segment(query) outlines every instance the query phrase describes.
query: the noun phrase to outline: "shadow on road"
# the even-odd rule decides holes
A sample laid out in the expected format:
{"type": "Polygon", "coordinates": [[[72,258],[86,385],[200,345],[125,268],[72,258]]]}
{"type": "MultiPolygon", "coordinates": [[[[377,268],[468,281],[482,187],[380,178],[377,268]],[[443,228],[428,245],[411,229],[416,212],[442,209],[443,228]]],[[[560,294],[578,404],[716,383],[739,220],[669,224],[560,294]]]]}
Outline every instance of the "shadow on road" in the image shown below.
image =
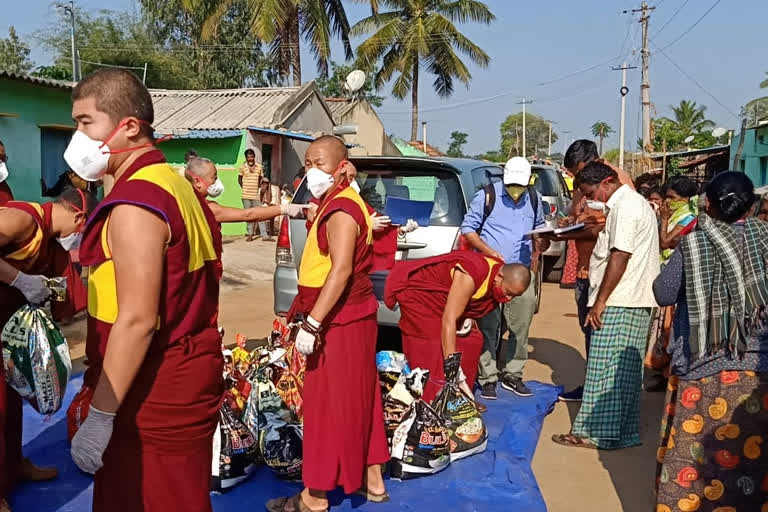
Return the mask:
{"type": "MultiPolygon", "coordinates": [[[[567,391],[584,382],[585,360],[578,350],[562,342],[544,338],[529,338],[529,346],[533,349],[529,353],[529,358],[549,367],[552,371],[552,384],[563,386],[567,391]]],[[[568,402],[567,405],[570,417],[572,423],[579,409],[579,402],[568,402]]]]}

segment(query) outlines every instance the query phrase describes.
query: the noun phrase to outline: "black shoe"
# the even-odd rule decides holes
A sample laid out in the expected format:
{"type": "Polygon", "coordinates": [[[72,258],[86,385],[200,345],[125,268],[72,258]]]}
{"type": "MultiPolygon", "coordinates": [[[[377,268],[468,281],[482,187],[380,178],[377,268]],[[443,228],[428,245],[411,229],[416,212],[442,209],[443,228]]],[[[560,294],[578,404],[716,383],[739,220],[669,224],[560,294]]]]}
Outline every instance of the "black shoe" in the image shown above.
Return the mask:
{"type": "Polygon", "coordinates": [[[578,386],[578,387],[568,392],[563,392],[559,394],[558,399],[565,402],[575,402],[582,401],[583,394],[584,390],[583,386],[578,386]]]}
{"type": "Polygon", "coordinates": [[[512,392],[522,397],[528,397],[532,395],[532,391],[524,384],[521,378],[507,374],[502,377],[501,382],[502,387],[507,390],[512,392]]]}
{"type": "Polygon", "coordinates": [[[481,397],[487,400],[497,400],[496,382],[489,382],[481,386],[481,397]]]}

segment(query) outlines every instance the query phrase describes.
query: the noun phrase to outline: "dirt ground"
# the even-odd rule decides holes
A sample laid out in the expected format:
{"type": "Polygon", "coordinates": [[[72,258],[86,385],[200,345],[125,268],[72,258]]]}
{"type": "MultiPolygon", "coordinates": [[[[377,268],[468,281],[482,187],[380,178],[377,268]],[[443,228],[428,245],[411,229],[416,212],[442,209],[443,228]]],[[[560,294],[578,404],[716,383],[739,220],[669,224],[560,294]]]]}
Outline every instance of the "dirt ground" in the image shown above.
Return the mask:
{"type": "MultiPolygon", "coordinates": [[[[551,442],[552,434],[567,433],[578,410],[578,404],[558,403],[552,413],[546,417],[532,465],[549,512],[577,512],[591,510],[603,512],[645,512],[652,510],[656,444],[664,394],[642,394],[641,428],[642,447],[612,452],[563,447],[551,442]]],[[[234,344],[235,334],[241,333],[252,339],[269,335],[273,319],[272,276],[274,269],[274,242],[246,242],[242,239],[225,240],[224,253],[225,272],[220,297],[220,325],[226,329],[226,342],[234,344]]],[[[541,310],[532,324],[529,360],[525,373],[525,379],[561,385],[568,389],[582,383],[585,361],[583,337],[578,327],[572,290],[564,290],[553,284],[545,284],[541,310]]],[[[63,329],[69,341],[76,368],[80,368],[84,357],[85,322],[81,320],[63,329]]]]}

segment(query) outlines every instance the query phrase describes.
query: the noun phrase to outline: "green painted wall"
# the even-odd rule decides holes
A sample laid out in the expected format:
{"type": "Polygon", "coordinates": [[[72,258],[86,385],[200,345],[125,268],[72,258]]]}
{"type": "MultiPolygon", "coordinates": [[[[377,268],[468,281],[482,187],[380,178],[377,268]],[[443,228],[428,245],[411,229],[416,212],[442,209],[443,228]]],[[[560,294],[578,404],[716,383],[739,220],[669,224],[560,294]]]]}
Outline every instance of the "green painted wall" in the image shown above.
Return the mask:
{"type": "MultiPolygon", "coordinates": [[[[241,190],[237,180],[239,167],[243,164],[247,132],[243,131],[242,136],[215,139],[211,138],[200,139],[190,138],[172,139],[157,146],[164,152],[168,162],[179,168],[183,167],[184,155],[189,149],[195,150],[199,156],[211,159],[216,164],[219,176],[225,186],[225,192],[216,200],[220,205],[238,208],[242,208],[241,190]]],[[[242,223],[224,223],[221,231],[225,235],[244,235],[246,231],[246,225],[242,223]]]]}
{"type": "MultiPolygon", "coordinates": [[[[736,164],[736,170],[740,170],[746,173],[757,187],[768,185],[768,126],[763,126],[758,128],[748,129],[745,133],[744,144],[741,155],[741,161],[736,164]]],[[[739,137],[737,136],[732,140],[730,158],[731,166],[733,166],[733,159],[739,144],[739,137]]]]}
{"type": "Polygon", "coordinates": [[[10,79],[0,78],[0,113],[17,115],[19,117],[0,117],[0,139],[4,144],[9,156],[8,167],[10,175],[8,179],[8,183],[17,199],[37,202],[51,200],[41,196],[41,135],[39,125],[65,125],[74,127],[71,117],[70,90],[45,87],[10,79]]]}

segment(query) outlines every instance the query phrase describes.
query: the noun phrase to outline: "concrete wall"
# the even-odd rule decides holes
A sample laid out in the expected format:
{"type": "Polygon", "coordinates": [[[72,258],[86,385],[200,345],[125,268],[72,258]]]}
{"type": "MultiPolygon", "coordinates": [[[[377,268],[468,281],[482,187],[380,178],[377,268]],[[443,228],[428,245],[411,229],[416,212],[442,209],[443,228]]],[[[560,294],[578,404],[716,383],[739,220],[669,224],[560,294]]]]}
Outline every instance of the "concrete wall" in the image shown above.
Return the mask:
{"type": "MultiPolygon", "coordinates": [[[[740,162],[737,162],[735,170],[740,170],[746,173],[757,187],[768,185],[768,126],[763,126],[758,128],[748,129],[745,133],[744,145],[741,154],[740,162]]],[[[732,141],[730,157],[729,162],[733,163],[733,159],[738,148],[740,136],[736,136],[732,141]]]]}
{"type": "Polygon", "coordinates": [[[368,102],[356,102],[354,106],[340,119],[340,124],[345,125],[358,125],[358,133],[353,135],[344,135],[343,138],[349,144],[358,145],[361,147],[353,147],[349,149],[352,156],[379,156],[384,154],[384,149],[383,145],[385,136],[384,128],[382,123],[372,107],[368,102]]]}
{"type": "Polygon", "coordinates": [[[8,165],[9,173],[8,183],[17,199],[40,202],[51,200],[41,196],[41,125],[55,125],[74,128],[71,113],[70,91],[66,89],[51,88],[14,80],[0,78],[0,114],[10,114],[18,117],[0,116],[0,139],[4,144],[9,157],[8,165]]]}
{"type": "MultiPolygon", "coordinates": [[[[334,124],[330,114],[326,109],[320,97],[313,93],[303,104],[299,109],[290,116],[284,124],[286,129],[293,131],[313,133],[317,132],[332,133],[334,124]]],[[[304,141],[285,139],[283,143],[282,167],[280,176],[278,177],[280,184],[287,184],[291,183],[299,169],[304,165],[304,156],[309,143],[304,141]]]]}

